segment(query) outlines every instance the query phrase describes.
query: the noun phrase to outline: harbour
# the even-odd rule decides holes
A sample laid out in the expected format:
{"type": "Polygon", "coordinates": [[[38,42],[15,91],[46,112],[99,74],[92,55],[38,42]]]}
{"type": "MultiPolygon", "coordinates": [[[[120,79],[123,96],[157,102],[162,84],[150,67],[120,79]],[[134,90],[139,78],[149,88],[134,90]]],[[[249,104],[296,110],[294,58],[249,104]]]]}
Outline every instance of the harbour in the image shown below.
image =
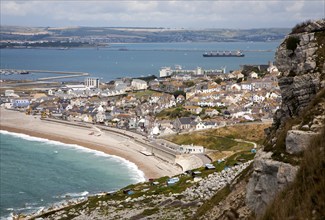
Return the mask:
{"type": "MultiPolygon", "coordinates": [[[[249,63],[252,64],[266,64],[274,59],[274,52],[278,42],[216,42],[214,43],[158,43],[136,44],[114,44],[107,48],[101,48],[98,50],[95,48],[78,48],[66,50],[40,49],[1,49],[1,58],[2,60],[0,68],[5,69],[40,70],[89,73],[90,76],[99,78],[103,81],[108,81],[123,77],[138,77],[152,75],[159,76],[159,72],[162,67],[180,65],[183,69],[192,70],[198,67],[207,70],[220,69],[225,66],[228,71],[239,69],[241,65],[249,63]],[[207,59],[201,55],[206,51],[210,51],[218,48],[229,51],[238,50],[242,51],[246,55],[240,59],[229,57],[225,57],[222,59],[207,59]],[[126,48],[128,51],[119,51],[118,48],[126,48]]],[[[1,75],[2,79],[13,79],[24,80],[41,78],[36,74],[25,74],[1,75]]],[[[53,73],[41,73],[45,77],[53,77],[53,73]]],[[[78,78],[69,78],[72,80],[78,80],[78,78]]]]}

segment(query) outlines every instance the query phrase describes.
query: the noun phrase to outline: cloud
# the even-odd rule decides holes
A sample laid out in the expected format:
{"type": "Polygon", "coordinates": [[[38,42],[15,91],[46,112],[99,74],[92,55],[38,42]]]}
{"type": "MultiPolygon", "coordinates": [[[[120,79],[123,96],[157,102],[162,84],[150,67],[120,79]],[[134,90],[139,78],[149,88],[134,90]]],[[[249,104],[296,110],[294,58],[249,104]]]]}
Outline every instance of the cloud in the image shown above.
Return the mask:
{"type": "Polygon", "coordinates": [[[282,0],[236,0],[206,1],[202,0],[198,1],[148,1],[144,0],[140,1],[76,1],[72,0],[68,1],[59,0],[47,1],[11,1],[5,0],[1,2],[1,24],[39,26],[68,26],[72,25],[87,26],[138,26],[165,27],[204,28],[243,28],[266,27],[290,27],[304,20],[311,19],[317,19],[325,17],[324,6],[324,0],[315,0],[311,1],[303,0],[298,1],[290,0],[280,1],[282,0]]]}

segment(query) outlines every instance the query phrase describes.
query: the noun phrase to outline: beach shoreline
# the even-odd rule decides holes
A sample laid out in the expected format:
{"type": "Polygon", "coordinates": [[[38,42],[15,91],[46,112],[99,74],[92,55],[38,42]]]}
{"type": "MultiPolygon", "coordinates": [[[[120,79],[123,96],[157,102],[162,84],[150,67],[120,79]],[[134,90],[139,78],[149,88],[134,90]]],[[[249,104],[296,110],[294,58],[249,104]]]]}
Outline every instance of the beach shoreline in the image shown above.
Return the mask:
{"type": "Polygon", "coordinates": [[[0,130],[4,130],[9,132],[20,133],[32,136],[61,142],[67,144],[76,144],[89,149],[103,152],[107,154],[120,157],[133,163],[144,173],[146,180],[150,178],[158,178],[164,176],[173,176],[183,172],[180,168],[174,165],[161,160],[153,156],[146,156],[139,151],[145,151],[147,148],[127,137],[121,135],[103,131],[100,136],[92,135],[93,131],[91,128],[80,127],[76,126],[71,126],[64,124],[46,121],[42,120],[38,117],[27,115],[21,112],[0,108],[0,130]]]}

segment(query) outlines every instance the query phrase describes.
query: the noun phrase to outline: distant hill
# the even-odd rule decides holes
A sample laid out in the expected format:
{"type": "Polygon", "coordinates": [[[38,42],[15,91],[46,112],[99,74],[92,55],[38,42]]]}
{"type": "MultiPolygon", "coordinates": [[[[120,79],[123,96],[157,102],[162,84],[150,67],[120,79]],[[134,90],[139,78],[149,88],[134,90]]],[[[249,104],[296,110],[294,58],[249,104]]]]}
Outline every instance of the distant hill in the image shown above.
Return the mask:
{"type": "Polygon", "coordinates": [[[271,28],[249,29],[204,29],[200,30],[188,29],[151,28],[133,27],[61,27],[57,28],[49,27],[29,27],[7,26],[1,26],[0,35],[2,42],[15,41],[62,41],[95,43],[142,43],[155,42],[159,43],[172,42],[227,42],[250,41],[270,41],[283,39],[291,30],[288,28],[271,28]]]}

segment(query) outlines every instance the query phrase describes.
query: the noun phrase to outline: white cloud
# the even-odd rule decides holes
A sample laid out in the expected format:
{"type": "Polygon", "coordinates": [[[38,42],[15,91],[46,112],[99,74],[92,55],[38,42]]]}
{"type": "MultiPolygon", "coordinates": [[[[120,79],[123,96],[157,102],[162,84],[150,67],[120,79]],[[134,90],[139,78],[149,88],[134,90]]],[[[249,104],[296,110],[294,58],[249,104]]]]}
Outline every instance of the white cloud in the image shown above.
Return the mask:
{"type": "Polygon", "coordinates": [[[213,1],[148,1],[144,0],[136,1],[76,1],[72,0],[68,1],[59,0],[47,1],[10,1],[6,0],[1,2],[1,24],[29,25],[30,26],[66,26],[70,25],[91,26],[149,26],[172,27],[197,28],[217,27],[224,28],[228,27],[234,28],[275,27],[290,27],[303,20],[321,18],[325,17],[324,6],[324,0],[316,0],[312,1],[302,0],[298,1],[290,0],[283,1],[279,0],[237,0],[233,1],[229,0],[213,1]]]}

